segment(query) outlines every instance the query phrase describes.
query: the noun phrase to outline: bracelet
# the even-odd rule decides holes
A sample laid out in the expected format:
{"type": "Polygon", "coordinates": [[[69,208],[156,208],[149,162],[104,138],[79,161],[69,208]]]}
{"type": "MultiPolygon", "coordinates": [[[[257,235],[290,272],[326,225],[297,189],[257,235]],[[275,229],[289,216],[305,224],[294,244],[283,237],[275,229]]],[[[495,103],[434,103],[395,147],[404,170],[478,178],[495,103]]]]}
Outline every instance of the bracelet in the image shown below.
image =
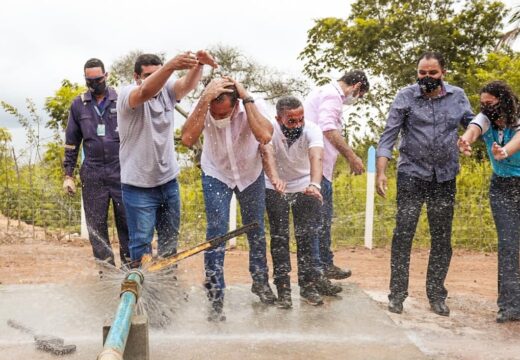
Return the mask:
{"type": "Polygon", "coordinates": [[[200,66],[204,66],[204,63],[203,63],[199,61],[198,60],[198,64],[196,65],[200,66]]]}
{"type": "Polygon", "coordinates": [[[247,104],[248,103],[254,103],[254,98],[250,96],[246,97],[242,100],[243,105],[247,104]]]}
{"type": "Polygon", "coordinates": [[[315,182],[311,182],[309,185],[309,186],[313,186],[317,188],[317,189],[321,191],[321,185],[315,182]]]}

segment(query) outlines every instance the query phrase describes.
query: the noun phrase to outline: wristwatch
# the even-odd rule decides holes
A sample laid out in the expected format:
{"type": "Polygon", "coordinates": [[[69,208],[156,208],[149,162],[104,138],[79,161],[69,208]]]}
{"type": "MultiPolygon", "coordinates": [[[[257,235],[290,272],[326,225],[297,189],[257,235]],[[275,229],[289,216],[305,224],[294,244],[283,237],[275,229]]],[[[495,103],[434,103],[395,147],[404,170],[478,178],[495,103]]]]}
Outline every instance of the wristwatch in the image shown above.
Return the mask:
{"type": "Polygon", "coordinates": [[[243,105],[247,104],[248,103],[254,103],[254,98],[250,96],[246,97],[242,100],[243,105]]]}
{"type": "Polygon", "coordinates": [[[317,189],[321,191],[321,185],[315,182],[311,182],[309,185],[309,186],[313,186],[317,188],[317,189]]]}

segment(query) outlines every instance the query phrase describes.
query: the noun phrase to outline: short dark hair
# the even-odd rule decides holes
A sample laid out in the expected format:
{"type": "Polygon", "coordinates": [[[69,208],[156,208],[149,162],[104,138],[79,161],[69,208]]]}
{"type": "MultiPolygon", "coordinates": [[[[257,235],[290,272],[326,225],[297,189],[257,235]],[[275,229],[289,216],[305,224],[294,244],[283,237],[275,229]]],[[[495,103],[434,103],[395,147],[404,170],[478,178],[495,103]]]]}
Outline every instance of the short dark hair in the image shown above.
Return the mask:
{"type": "Polygon", "coordinates": [[[418,66],[420,61],[424,59],[429,60],[429,59],[433,59],[437,60],[442,70],[444,70],[446,65],[446,62],[443,55],[439,52],[431,51],[426,51],[421,54],[418,59],[416,65],[418,66]]]}
{"type": "Polygon", "coordinates": [[[134,71],[137,75],[141,75],[142,71],[143,71],[142,67],[144,66],[157,65],[163,65],[163,63],[161,59],[157,55],[153,54],[143,54],[138,56],[135,62],[134,67],[134,71]]]}
{"type": "Polygon", "coordinates": [[[487,93],[499,99],[499,107],[501,112],[506,119],[506,126],[510,127],[515,126],[520,116],[520,112],[519,99],[514,93],[510,86],[506,82],[497,80],[491,82],[487,84],[480,90],[480,94],[487,93]]]}
{"type": "Polygon", "coordinates": [[[103,62],[100,60],[96,58],[92,58],[88,60],[87,60],[85,64],[84,65],[84,71],[88,68],[92,68],[101,67],[101,68],[104,74],[105,70],[105,68],[103,62]]]}
{"type": "Polygon", "coordinates": [[[280,116],[286,111],[289,110],[298,109],[296,108],[302,107],[302,105],[301,101],[297,98],[293,96],[284,96],[277,101],[276,106],[277,115],[280,116]]]}
{"type": "Polygon", "coordinates": [[[224,92],[219,95],[219,96],[212,100],[212,102],[219,103],[223,102],[225,98],[229,98],[232,106],[234,106],[238,100],[239,97],[238,92],[236,86],[232,85],[230,85],[225,87],[225,89],[230,89],[234,91],[230,92],[224,92]]]}
{"type": "Polygon", "coordinates": [[[364,71],[360,70],[354,70],[347,72],[337,81],[341,81],[350,86],[359,83],[361,83],[360,91],[365,93],[369,91],[370,85],[368,79],[364,71]]]}

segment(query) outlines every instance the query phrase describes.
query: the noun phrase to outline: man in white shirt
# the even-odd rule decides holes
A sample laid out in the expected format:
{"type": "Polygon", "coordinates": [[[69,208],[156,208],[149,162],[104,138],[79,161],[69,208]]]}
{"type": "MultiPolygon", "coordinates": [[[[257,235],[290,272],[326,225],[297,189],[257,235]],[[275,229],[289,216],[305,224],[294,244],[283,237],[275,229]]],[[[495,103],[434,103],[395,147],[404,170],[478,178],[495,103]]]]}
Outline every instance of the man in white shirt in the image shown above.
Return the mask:
{"type": "Polygon", "coordinates": [[[305,122],[303,105],[298,99],[292,96],[280,98],[276,106],[277,113],[272,142],[260,146],[266,178],[266,208],[269,219],[271,239],[271,250],[274,272],[274,282],[277,288],[279,306],[283,308],[292,308],[290,279],[289,274],[291,270],[289,244],[289,214],[292,209],[294,230],[297,246],[298,278],[301,297],[312,305],[322,305],[323,301],[320,295],[335,295],[341,291],[341,287],[332,285],[322,273],[318,254],[319,242],[320,212],[323,199],[320,191],[322,174],[323,139],[322,130],[313,122],[305,122]]]}
{"type": "MultiPolygon", "coordinates": [[[[276,299],[268,283],[268,270],[266,258],[266,246],[263,217],[265,206],[265,185],[258,145],[268,143],[271,139],[273,128],[262,101],[253,99],[242,85],[228,77],[215,79],[208,84],[187,120],[182,129],[182,142],[187,146],[193,146],[203,133],[204,139],[201,162],[202,172],[202,182],[207,222],[207,240],[224,234],[228,231],[230,202],[234,192],[237,196],[244,224],[257,222],[259,227],[247,233],[250,250],[249,269],[253,279],[252,292],[259,296],[262,303],[273,304],[276,299]]],[[[205,285],[211,305],[208,321],[225,321],[223,312],[224,290],[225,286],[223,268],[224,262],[225,244],[205,252],[205,285]]]]}

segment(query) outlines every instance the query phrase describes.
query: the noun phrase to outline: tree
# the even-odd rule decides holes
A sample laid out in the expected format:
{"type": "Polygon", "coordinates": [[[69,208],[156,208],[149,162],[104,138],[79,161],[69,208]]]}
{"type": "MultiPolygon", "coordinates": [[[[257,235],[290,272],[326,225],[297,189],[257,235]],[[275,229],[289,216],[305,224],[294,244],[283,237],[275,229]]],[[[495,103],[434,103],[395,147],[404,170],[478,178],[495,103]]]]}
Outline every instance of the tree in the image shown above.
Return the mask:
{"type": "Polygon", "coordinates": [[[520,35],[520,5],[513,7],[510,12],[511,14],[509,19],[508,24],[513,25],[513,28],[502,35],[496,49],[498,50],[502,48],[511,46],[520,35]]]}
{"type": "Polygon", "coordinates": [[[49,115],[50,118],[47,122],[45,126],[54,131],[56,136],[59,137],[59,133],[66,129],[69,111],[72,102],[75,97],[86,91],[85,87],[76,83],[73,83],[66,79],[61,82],[61,87],[55,92],[54,96],[47,97],[45,101],[44,108],[49,115]]]}

